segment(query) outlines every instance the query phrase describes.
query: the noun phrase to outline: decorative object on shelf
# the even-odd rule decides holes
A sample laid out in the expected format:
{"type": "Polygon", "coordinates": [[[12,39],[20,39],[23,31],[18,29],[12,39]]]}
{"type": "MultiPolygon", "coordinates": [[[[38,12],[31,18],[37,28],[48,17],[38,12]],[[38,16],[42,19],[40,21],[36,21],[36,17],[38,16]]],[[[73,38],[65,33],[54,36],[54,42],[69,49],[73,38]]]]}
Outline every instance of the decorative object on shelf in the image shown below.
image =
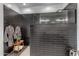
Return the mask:
{"type": "Polygon", "coordinates": [[[18,40],[14,43],[14,47],[13,50],[17,52],[19,52],[21,49],[22,51],[22,49],[24,46],[24,40],[18,40]]]}
{"type": "Polygon", "coordinates": [[[14,44],[14,49],[13,50],[17,52],[19,52],[21,49],[22,51],[22,49],[24,46],[24,40],[20,40],[22,39],[21,36],[21,28],[18,26],[16,26],[14,34],[14,39],[16,39],[15,43],[14,44]]]}

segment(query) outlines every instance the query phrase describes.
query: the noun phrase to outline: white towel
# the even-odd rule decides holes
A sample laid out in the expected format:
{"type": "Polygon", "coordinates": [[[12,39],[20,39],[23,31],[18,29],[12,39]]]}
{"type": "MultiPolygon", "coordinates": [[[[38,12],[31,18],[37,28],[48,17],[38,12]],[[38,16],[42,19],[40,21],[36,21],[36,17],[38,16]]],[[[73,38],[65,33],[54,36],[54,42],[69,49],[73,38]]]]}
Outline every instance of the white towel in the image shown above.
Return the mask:
{"type": "Polygon", "coordinates": [[[6,27],[5,31],[5,35],[4,42],[8,42],[8,46],[12,46],[13,44],[13,40],[14,30],[13,26],[10,25],[6,27]]]}
{"type": "Polygon", "coordinates": [[[14,39],[16,39],[20,40],[21,38],[21,29],[18,25],[15,29],[14,35],[14,39]]]}

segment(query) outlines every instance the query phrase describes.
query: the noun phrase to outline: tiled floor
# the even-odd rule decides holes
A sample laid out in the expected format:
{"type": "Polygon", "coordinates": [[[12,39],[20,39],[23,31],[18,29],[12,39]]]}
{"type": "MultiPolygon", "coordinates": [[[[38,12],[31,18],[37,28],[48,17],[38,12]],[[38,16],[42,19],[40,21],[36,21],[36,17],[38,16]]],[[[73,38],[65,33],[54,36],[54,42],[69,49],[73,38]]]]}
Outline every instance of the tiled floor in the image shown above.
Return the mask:
{"type": "Polygon", "coordinates": [[[28,46],[21,54],[20,56],[30,56],[30,46],[28,46]]]}

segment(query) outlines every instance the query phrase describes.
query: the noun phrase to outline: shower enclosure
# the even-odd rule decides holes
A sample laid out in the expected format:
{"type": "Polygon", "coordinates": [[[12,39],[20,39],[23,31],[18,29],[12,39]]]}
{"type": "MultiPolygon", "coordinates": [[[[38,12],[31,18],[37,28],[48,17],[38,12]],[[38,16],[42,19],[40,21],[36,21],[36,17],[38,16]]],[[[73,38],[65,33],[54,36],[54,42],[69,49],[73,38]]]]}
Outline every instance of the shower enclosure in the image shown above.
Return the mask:
{"type": "Polygon", "coordinates": [[[46,13],[43,13],[34,15],[33,21],[33,25],[31,25],[31,41],[30,39],[31,49],[30,47],[31,53],[30,52],[31,56],[66,56],[64,55],[68,56],[69,54],[70,49],[75,49],[76,51],[77,45],[76,30],[76,23],[75,10],[64,10],[61,12],[46,13]]]}

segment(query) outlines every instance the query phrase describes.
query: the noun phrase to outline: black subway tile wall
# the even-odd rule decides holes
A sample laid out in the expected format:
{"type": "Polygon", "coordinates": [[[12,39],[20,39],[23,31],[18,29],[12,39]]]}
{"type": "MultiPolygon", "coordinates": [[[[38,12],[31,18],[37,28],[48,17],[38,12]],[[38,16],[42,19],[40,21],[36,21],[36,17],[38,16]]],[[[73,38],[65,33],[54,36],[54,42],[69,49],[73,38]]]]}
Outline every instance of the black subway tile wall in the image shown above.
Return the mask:
{"type": "Polygon", "coordinates": [[[76,36],[76,28],[75,24],[62,24],[62,26],[58,24],[59,25],[35,25],[34,27],[34,31],[32,37],[33,37],[31,41],[31,55],[44,56],[45,55],[46,56],[50,55],[48,56],[56,56],[59,55],[57,56],[69,55],[67,53],[67,49],[71,48],[76,49],[77,45],[76,36]],[[59,27],[56,27],[57,26],[59,27]]]}
{"type": "Polygon", "coordinates": [[[31,55],[34,56],[66,56],[64,55],[68,56],[69,54],[70,49],[75,49],[76,51],[77,47],[77,31],[76,33],[77,29],[76,27],[77,27],[75,20],[76,20],[75,17],[75,11],[73,10],[68,10],[67,13],[68,11],[67,17],[68,15],[67,19],[68,17],[68,23],[56,23],[52,24],[48,23],[42,23],[40,24],[39,22],[41,15],[49,19],[54,20],[53,18],[55,14],[55,19],[57,19],[61,14],[62,16],[59,18],[64,18],[65,19],[63,15],[63,14],[58,12],[56,13],[44,13],[46,14],[42,13],[44,14],[39,14],[39,18],[38,16],[34,18],[35,21],[33,26],[30,28],[32,28],[31,32],[32,30],[31,34],[32,32],[31,36],[32,34],[31,45],[31,55]],[[71,14],[69,14],[70,11],[71,14]],[[57,15],[58,17],[56,17],[57,15]]]}

